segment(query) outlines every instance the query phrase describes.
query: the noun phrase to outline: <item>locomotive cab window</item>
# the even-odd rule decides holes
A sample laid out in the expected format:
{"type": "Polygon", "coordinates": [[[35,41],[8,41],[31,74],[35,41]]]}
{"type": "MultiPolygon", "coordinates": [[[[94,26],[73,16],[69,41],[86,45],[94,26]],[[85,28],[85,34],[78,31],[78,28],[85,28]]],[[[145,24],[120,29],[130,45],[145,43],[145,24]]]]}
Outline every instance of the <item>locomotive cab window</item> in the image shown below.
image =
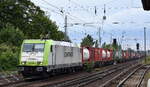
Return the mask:
{"type": "Polygon", "coordinates": [[[23,52],[43,52],[44,50],[44,44],[43,44],[39,43],[41,44],[37,43],[39,44],[26,43],[23,45],[23,52]]]}

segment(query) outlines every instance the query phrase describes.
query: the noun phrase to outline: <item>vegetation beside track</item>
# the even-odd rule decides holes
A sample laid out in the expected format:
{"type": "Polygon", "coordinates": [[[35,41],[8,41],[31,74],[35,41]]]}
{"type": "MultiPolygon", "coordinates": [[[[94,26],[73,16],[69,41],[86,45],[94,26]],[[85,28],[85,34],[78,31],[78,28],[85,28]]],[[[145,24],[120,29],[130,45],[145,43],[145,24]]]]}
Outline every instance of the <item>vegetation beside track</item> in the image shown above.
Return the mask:
{"type": "Polygon", "coordinates": [[[144,59],[143,59],[142,63],[145,64],[150,64],[150,56],[148,56],[144,59]]]}
{"type": "Polygon", "coordinates": [[[90,72],[94,69],[93,66],[94,66],[94,62],[86,62],[85,64],[85,68],[84,66],[85,71],[90,72]]]}
{"type": "MultiPolygon", "coordinates": [[[[146,74],[144,79],[145,83],[145,85],[144,83],[145,87],[147,86],[147,82],[150,77],[150,70],[148,70],[148,72],[146,74]]],[[[142,62],[144,64],[150,64],[150,56],[147,56],[145,60],[144,58],[142,62]]]]}
{"type": "MultiPolygon", "coordinates": [[[[63,32],[59,31],[58,32],[58,27],[55,22],[54,22],[48,18],[45,14],[46,13],[39,8],[41,7],[35,6],[35,4],[30,1],[32,0],[3,0],[1,1],[0,2],[0,71],[15,70],[17,65],[18,65],[17,60],[19,56],[21,44],[24,38],[25,39],[35,39],[44,38],[56,40],[64,40],[65,36],[63,32]]],[[[68,41],[70,41],[68,35],[67,37],[68,41]]]]}

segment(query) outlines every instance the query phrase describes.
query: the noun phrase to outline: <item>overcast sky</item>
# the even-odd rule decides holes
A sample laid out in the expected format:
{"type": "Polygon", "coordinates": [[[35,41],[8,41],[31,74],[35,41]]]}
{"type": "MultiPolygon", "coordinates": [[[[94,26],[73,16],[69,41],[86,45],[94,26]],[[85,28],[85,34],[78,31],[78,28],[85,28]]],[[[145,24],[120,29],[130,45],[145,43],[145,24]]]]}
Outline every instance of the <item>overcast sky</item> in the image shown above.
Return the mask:
{"type": "Polygon", "coordinates": [[[103,27],[101,31],[102,43],[107,42],[105,43],[110,43],[112,42],[112,38],[117,38],[118,42],[122,44],[124,48],[129,47],[130,47],[134,49],[137,47],[135,45],[137,42],[140,43],[141,49],[143,49],[143,30],[145,26],[147,29],[147,49],[150,49],[150,36],[149,38],[150,30],[150,12],[144,11],[142,8],[141,0],[30,0],[36,4],[36,5],[41,7],[41,9],[45,11],[47,16],[52,20],[56,22],[56,23],[59,27],[59,30],[64,31],[64,18],[66,14],[68,18],[68,34],[71,39],[74,43],[80,43],[83,38],[88,34],[92,35],[92,37],[96,40],[98,40],[98,29],[103,26],[102,25],[102,19],[104,15],[104,5],[105,3],[106,14],[105,12],[106,19],[104,22],[103,27]],[[80,23],[80,25],[71,25],[75,23],[80,23]],[[95,12],[95,8],[96,10],[96,15],[95,12]],[[86,24],[89,23],[91,24],[86,24]]]}

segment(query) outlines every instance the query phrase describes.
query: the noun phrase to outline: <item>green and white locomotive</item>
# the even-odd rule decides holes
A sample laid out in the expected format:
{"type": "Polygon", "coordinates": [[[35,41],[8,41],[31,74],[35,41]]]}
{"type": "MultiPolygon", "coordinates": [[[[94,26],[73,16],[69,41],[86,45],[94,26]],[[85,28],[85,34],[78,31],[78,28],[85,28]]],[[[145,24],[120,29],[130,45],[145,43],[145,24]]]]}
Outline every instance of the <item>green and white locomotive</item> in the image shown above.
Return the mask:
{"type": "Polygon", "coordinates": [[[42,75],[40,76],[45,76],[49,75],[53,73],[60,72],[66,72],[80,69],[82,66],[82,59],[80,51],[80,47],[79,47],[75,44],[70,43],[68,42],[48,40],[43,40],[37,39],[39,40],[32,39],[34,40],[30,39],[32,40],[24,40],[21,48],[21,52],[19,60],[19,71],[24,77],[37,76],[42,75]]]}

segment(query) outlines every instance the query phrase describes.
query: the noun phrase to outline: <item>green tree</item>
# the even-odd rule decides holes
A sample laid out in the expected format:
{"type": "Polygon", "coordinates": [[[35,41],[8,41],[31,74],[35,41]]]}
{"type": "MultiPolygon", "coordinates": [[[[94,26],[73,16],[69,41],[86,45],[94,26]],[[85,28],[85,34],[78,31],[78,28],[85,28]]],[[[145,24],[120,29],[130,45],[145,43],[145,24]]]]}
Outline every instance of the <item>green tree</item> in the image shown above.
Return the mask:
{"type": "Polygon", "coordinates": [[[106,44],[106,42],[105,42],[102,44],[102,48],[105,48],[106,44]]]}
{"type": "Polygon", "coordinates": [[[118,50],[121,49],[121,45],[115,44],[114,43],[110,44],[103,43],[102,46],[102,48],[114,50],[118,50]]]}
{"type": "Polygon", "coordinates": [[[25,38],[24,35],[22,31],[18,29],[16,29],[11,25],[7,24],[6,28],[3,28],[0,32],[0,61],[1,69],[5,70],[9,70],[14,69],[17,65],[17,60],[19,56],[20,48],[20,46],[24,38],[25,38]]]}
{"type": "Polygon", "coordinates": [[[1,0],[0,3],[0,30],[7,26],[8,23],[12,25],[16,28],[19,28],[24,34],[27,38],[32,39],[40,38],[41,35],[46,36],[48,33],[49,31],[49,38],[51,39],[58,40],[62,40],[65,38],[59,36],[60,34],[58,30],[58,28],[54,21],[53,23],[46,15],[45,17],[44,11],[41,10],[40,7],[36,6],[29,0],[1,0]]]}
{"type": "Polygon", "coordinates": [[[92,47],[94,44],[94,42],[92,36],[89,35],[89,34],[84,38],[82,39],[81,46],[88,46],[92,47]]]}
{"type": "MultiPolygon", "coordinates": [[[[58,32],[58,27],[55,22],[54,22],[51,20],[46,16],[45,15],[44,11],[41,10],[40,7],[36,6],[29,0],[0,0],[0,65],[6,70],[15,67],[17,63],[17,61],[16,61],[19,56],[20,47],[23,40],[24,39],[38,39],[42,37],[45,37],[49,39],[58,40],[64,40],[65,37],[63,32],[59,31],[58,32]]],[[[70,40],[68,36],[68,41],[70,40]]]]}
{"type": "Polygon", "coordinates": [[[8,45],[16,46],[20,46],[24,38],[25,38],[23,32],[17,28],[16,30],[13,26],[8,24],[5,29],[4,27],[0,32],[0,43],[3,44],[1,43],[5,44],[4,43],[8,45]]]}
{"type": "Polygon", "coordinates": [[[19,54],[18,48],[11,46],[9,46],[4,44],[0,44],[0,62],[1,68],[0,66],[0,71],[3,70],[9,70],[16,69],[16,67],[18,63],[18,61],[17,63],[19,54]]]}
{"type": "Polygon", "coordinates": [[[102,48],[109,49],[113,49],[112,45],[110,44],[104,44],[106,45],[102,46],[102,48]]]}

